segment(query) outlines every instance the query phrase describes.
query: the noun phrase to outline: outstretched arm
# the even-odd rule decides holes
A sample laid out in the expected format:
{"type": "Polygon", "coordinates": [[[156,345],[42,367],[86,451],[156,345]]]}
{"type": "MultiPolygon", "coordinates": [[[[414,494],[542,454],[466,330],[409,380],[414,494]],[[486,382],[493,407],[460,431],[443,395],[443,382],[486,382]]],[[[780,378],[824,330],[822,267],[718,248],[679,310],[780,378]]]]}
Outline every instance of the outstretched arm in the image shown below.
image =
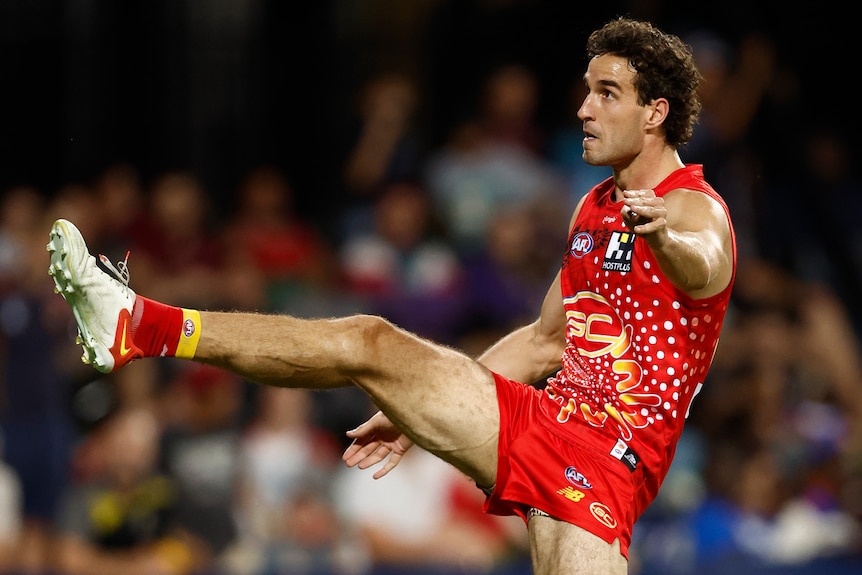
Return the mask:
{"type": "Polygon", "coordinates": [[[661,197],[657,197],[653,190],[627,190],[623,192],[624,199],[621,213],[628,227],[636,234],[644,239],[654,254],[663,273],[675,286],[695,298],[705,298],[721,292],[731,281],[733,270],[733,250],[730,226],[726,213],[718,202],[704,193],[685,189],[676,189],[661,197]]]}

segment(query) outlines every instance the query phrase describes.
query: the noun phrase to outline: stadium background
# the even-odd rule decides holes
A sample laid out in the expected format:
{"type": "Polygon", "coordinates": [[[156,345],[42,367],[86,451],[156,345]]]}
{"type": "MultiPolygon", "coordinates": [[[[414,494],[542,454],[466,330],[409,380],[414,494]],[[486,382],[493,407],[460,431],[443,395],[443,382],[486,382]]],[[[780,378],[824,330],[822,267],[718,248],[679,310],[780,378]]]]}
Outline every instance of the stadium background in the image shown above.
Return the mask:
{"type": "MultiPolygon", "coordinates": [[[[479,111],[483,78],[499,64],[517,62],[533,71],[541,87],[537,123],[549,133],[570,121],[569,88],[584,72],[583,45],[588,32],[620,13],[649,19],[680,36],[707,31],[732,48],[752,33],[763,34],[775,48],[775,76],[734,152],[747,155],[757,167],[754,227],[760,235],[758,256],[800,279],[824,282],[839,296],[857,336],[862,325],[862,231],[855,216],[862,211],[862,189],[858,173],[860,113],[854,86],[858,68],[855,23],[829,1],[792,10],[784,3],[740,1],[690,3],[670,0],[588,3],[545,0],[318,0],[310,3],[268,0],[58,0],[0,1],[0,193],[20,185],[33,185],[50,198],[67,184],[92,181],[109,166],[123,162],[135,165],[146,183],[173,169],[189,169],[201,179],[223,221],[230,220],[236,187],[250,168],[266,163],[284,171],[296,191],[297,211],[326,235],[339,225],[334,207],[347,200],[341,170],[356,135],[356,106],[360,87],[379,71],[405,72],[418,83],[422,105],[417,124],[429,150],[443,146],[454,127],[479,111]],[[835,136],[851,159],[851,174],[831,192],[812,187],[804,168],[808,143],[823,133],[835,136]],[[816,255],[798,256],[806,248],[816,255]]],[[[807,565],[735,565],[737,573],[848,573],[860,570],[858,551],[848,557],[822,558],[807,565]]],[[[677,539],[659,520],[652,536],[656,546],[672,546],[677,539]]],[[[667,556],[646,557],[666,569],[667,556]]]]}

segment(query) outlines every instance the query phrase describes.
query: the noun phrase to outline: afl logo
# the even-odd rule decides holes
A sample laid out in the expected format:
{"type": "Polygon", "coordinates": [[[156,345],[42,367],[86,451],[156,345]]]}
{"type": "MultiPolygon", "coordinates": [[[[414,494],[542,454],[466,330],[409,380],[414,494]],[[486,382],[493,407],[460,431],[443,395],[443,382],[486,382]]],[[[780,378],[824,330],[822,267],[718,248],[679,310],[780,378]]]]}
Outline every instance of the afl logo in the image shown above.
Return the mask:
{"type": "Polygon", "coordinates": [[[194,333],[196,328],[194,322],[190,319],[186,319],[183,324],[183,332],[186,337],[191,337],[194,333]]]}
{"type": "Polygon", "coordinates": [[[574,485],[581,488],[586,489],[592,489],[593,486],[591,484],[582,473],[580,473],[574,466],[569,466],[565,471],[565,475],[568,481],[574,485]]]}
{"type": "Polygon", "coordinates": [[[597,502],[590,503],[590,510],[595,519],[604,526],[610,529],[614,529],[618,524],[611,514],[609,508],[604,504],[597,502]]]}
{"type": "Polygon", "coordinates": [[[592,251],[594,244],[593,238],[586,232],[579,232],[573,237],[571,245],[571,253],[575,258],[580,258],[592,251]]]}

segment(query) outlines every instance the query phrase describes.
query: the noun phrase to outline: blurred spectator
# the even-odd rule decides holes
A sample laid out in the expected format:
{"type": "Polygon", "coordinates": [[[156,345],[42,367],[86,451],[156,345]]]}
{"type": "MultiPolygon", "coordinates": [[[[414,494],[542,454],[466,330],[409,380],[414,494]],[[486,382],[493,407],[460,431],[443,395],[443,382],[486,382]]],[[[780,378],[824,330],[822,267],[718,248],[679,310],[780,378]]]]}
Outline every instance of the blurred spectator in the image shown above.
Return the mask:
{"type": "Polygon", "coordinates": [[[776,50],[772,40],[762,33],[750,32],[734,44],[706,27],[687,34],[686,41],[691,45],[696,62],[703,77],[700,95],[704,107],[695,141],[706,142],[709,147],[718,152],[741,142],[746,138],[772,80],[776,65],[776,50]]]}
{"type": "MultiPolygon", "coordinates": [[[[0,433],[4,441],[4,458],[21,483],[23,520],[16,546],[21,574],[41,574],[47,567],[53,522],[61,494],[67,482],[68,464],[75,432],[70,416],[69,397],[79,374],[83,372],[79,350],[69,350],[67,343],[75,333],[75,324],[70,312],[55,305],[52,286],[44,284],[46,270],[45,231],[50,225],[44,218],[59,205],[54,202],[48,204],[37,189],[25,186],[4,192],[0,204],[0,251],[2,258],[0,277],[0,383],[0,433]]],[[[72,194],[65,190],[54,201],[65,203],[71,213],[78,213],[75,208],[90,206],[86,192],[72,194]]]]}
{"type": "Polygon", "coordinates": [[[372,566],[371,575],[437,575],[450,574],[471,575],[486,574],[507,568],[510,561],[515,562],[524,555],[524,532],[521,520],[513,517],[494,517],[481,513],[483,495],[469,480],[454,468],[423,450],[413,449],[404,456],[397,471],[375,481],[367,470],[345,468],[340,471],[336,486],[335,502],[343,517],[359,528],[371,558],[372,566]]]}
{"type": "Polygon", "coordinates": [[[418,94],[415,84],[409,76],[398,73],[382,73],[368,79],[359,91],[358,98],[359,133],[345,162],[344,177],[346,188],[355,197],[372,195],[382,185],[390,181],[408,179],[416,176],[421,157],[422,149],[415,122],[418,105],[418,94]]]}
{"type": "Polygon", "coordinates": [[[341,463],[339,444],[329,433],[313,425],[312,418],[313,403],[310,391],[272,387],[259,387],[256,392],[254,416],[245,429],[241,445],[240,488],[237,506],[241,537],[238,550],[232,554],[232,572],[237,574],[276,575],[287,573],[295,575],[319,575],[360,574],[366,570],[366,560],[350,526],[343,524],[332,504],[330,479],[341,463]]]}
{"type": "MultiPolygon", "coordinates": [[[[515,328],[534,320],[554,275],[559,268],[557,250],[548,250],[542,238],[549,228],[557,228],[561,237],[566,232],[565,221],[551,221],[537,206],[522,206],[501,210],[491,218],[481,251],[464,256],[465,280],[465,308],[463,322],[459,331],[459,346],[477,356],[498,339],[515,328]]],[[[565,239],[557,237],[557,245],[565,239]]]]}
{"type": "Polygon", "coordinates": [[[539,127],[537,120],[539,100],[539,86],[537,78],[531,70],[523,65],[511,63],[502,65],[494,69],[485,80],[480,98],[479,121],[488,137],[501,144],[509,144],[519,147],[537,157],[543,157],[546,152],[545,131],[539,127]]]}
{"type": "Polygon", "coordinates": [[[234,273],[260,274],[265,292],[260,306],[267,310],[291,311],[302,307],[303,300],[309,292],[329,287],[333,266],[331,250],[314,225],[300,218],[294,209],[294,191],[287,179],[278,169],[270,166],[262,166],[250,171],[238,186],[235,211],[225,225],[223,234],[234,273]]]}
{"type": "Polygon", "coordinates": [[[48,228],[56,218],[65,218],[75,222],[79,217],[82,225],[78,227],[84,233],[90,234],[94,239],[95,245],[102,246],[105,220],[103,217],[102,204],[91,185],[81,182],[72,182],[63,185],[51,195],[51,199],[46,211],[46,224],[48,228]]]}
{"type": "MultiPolygon", "coordinates": [[[[805,200],[805,194],[781,198],[783,205],[777,209],[772,222],[776,231],[786,218],[804,210],[808,224],[783,245],[774,247],[782,250],[783,256],[781,261],[789,263],[794,274],[800,278],[830,285],[843,300],[852,314],[855,330],[862,335],[862,304],[856,294],[862,293],[862,229],[856,215],[862,211],[862,186],[857,158],[859,150],[852,146],[852,141],[837,130],[816,129],[805,140],[801,180],[798,184],[803,190],[816,190],[817,201],[805,200]]],[[[780,186],[771,190],[778,194],[780,186]]]]}
{"type": "Polygon", "coordinates": [[[369,231],[373,226],[372,207],[383,189],[391,182],[414,179],[419,175],[426,151],[418,128],[419,92],[413,79],[408,74],[397,72],[383,72],[371,76],[359,87],[356,106],[357,118],[356,134],[352,135],[343,166],[343,184],[346,194],[343,203],[339,206],[340,218],[337,228],[338,240],[369,231]]]}
{"type": "Polygon", "coordinates": [[[470,254],[480,249],[491,221],[497,212],[535,202],[546,202],[556,205],[565,201],[566,184],[549,162],[535,150],[542,147],[533,117],[536,93],[535,79],[529,69],[504,67],[492,74],[486,81],[480,108],[475,115],[457,126],[443,146],[431,154],[425,165],[425,181],[436,209],[441,215],[454,246],[460,254],[470,254]]]}
{"type": "Polygon", "coordinates": [[[43,215],[46,208],[46,200],[38,190],[29,186],[19,186],[3,192],[0,202],[0,295],[19,289],[22,285],[35,279],[32,267],[36,258],[27,257],[44,242],[43,215]]]}
{"type": "Polygon", "coordinates": [[[759,33],[750,33],[734,43],[705,27],[688,34],[685,39],[690,43],[696,62],[703,77],[700,87],[700,95],[703,106],[699,124],[689,144],[680,151],[685,162],[704,164],[715,187],[726,201],[734,220],[740,257],[753,257],[760,254],[760,240],[759,219],[769,214],[761,214],[762,204],[758,179],[763,170],[760,157],[752,148],[752,131],[754,122],[771,85],[776,70],[776,50],[771,39],[759,33]]]}
{"type": "Polygon", "coordinates": [[[368,232],[349,237],[341,247],[340,264],[347,292],[365,302],[366,311],[382,315],[408,329],[423,336],[450,342],[461,313],[462,268],[458,256],[448,243],[437,225],[436,215],[424,189],[418,184],[410,182],[395,182],[387,185],[374,206],[374,229],[368,232]]]}
{"type": "Polygon", "coordinates": [[[61,575],[112,575],[118,573],[133,575],[179,575],[197,572],[206,562],[205,550],[195,540],[172,524],[174,507],[177,503],[177,494],[169,477],[157,473],[159,426],[156,417],[146,409],[117,410],[91,432],[82,448],[88,456],[79,468],[82,473],[69,485],[57,521],[57,539],[53,559],[55,572],[61,575]]]}
{"type": "MultiPolygon", "coordinates": [[[[0,574],[13,574],[18,572],[18,547],[22,531],[23,515],[23,487],[19,478],[12,467],[7,464],[4,458],[0,457],[0,574]]],[[[3,455],[3,438],[0,434],[0,456],[3,455]]]]}
{"type": "Polygon", "coordinates": [[[177,491],[176,521],[203,542],[213,557],[213,566],[219,566],[239,537],[234,510],[237,491],[244,394],[244,382],[232,374],[209,366],[192,364],[183,365],[175,374],[160,398],[164,428],[160,449],[160,470],[174,480],[177,491]]]}
{"type": "Polygon", "coordinates": [[[696,537],[697,560],[706,564],[728,560],[745,561],[752,565],[799,565],[820,558],[850,552],[858,542],[859,528],[851,517],[830,505],[822,506],[808,496],[812,494],[799,490],[795,470],[787,469],[779,459],[780,454],[763,449],[751,453],[747,450],[741,457],[728,457],[728,451],[717,450],[711,453],[711,466],[727,466],[735,472],[725,469],[718,472],[723,482],[710,484],[711,496],[692,515],[690,526],[696,537]]]}
{"type": "Polygon", "coordinates": [[[138,234],[144,233],[138,229],[147,225],[149,215],[146,195],[143,182],[137,169],[129,163],[117,163],[107,167],[97,175],[93,184],[93,195],[99,206],[100,235],[97,239],[99,243],[93,247],[98,252],[109,256],[114,260],[123,258],[132,245],[138,234]]]}
{"type": "MultiPolygon", "coordinates": [[[[147,209],[148,219],[133,228],[134,236],[132,244],[125,247],[130,253],[130,266],[134,273],[134,283],[139,290],[186,304],[202,307],[245,307],[249,291],[244,282],[249,278],[242,274],[226,273],[226,252],[214,216],[210,199],[197,178],[192,173],[177,171],[162,174],[151,184],[147,209]]],[[[112,258],[123,258],[125,254],[113,254],[112,258]]],[[[251,297],[257,296],[256,291],[252,290],[251,297]]]]}

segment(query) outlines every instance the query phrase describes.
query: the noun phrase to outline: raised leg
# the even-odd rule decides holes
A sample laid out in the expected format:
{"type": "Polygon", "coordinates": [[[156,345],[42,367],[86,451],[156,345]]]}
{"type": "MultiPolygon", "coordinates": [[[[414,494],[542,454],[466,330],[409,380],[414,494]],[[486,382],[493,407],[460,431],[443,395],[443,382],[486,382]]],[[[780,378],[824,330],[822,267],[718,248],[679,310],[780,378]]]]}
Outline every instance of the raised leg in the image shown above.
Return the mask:
{"type": "Polygon", "coordinates": [[[102,372],[110,373],[137,359],[163,355],[183,357],[227,369],[257,383],[275,386],[318,389],[354,385],[364,390],[389,419],[418,445],[452,463],[485,487],[495,484],[499,419],[494,378],[486,368],[462,353],[415,336],[377,316],[362,315],[339,319],[305,320],[287,316],[240,313],[201,312],[173,307],[138,296],[129,286],[129,273],[123,262],[117,268],[104,261],[113,277],[99,267],[77,228],[68,220],[59,220],[53,225],[47,247],[50,254],[49,274],[54,278],[56,290],[65,298],[75,317],[83,350],[82,360],[102,372]]]}
{"type": "Polygon", "coordinates": [[[194,359],[241,374],[246,379],[268,385],[319,389],[355,385],[365,391],[376,405],[417,444],[448,461],[472,477],[481,485],[493,486],[496,469],[499,418],[494,380],[489,371],[462,353],[418,337],[377,316],[360,315],[336,319],[307,320],[278,315],[201,312],[201,336],[194,359]]]}

